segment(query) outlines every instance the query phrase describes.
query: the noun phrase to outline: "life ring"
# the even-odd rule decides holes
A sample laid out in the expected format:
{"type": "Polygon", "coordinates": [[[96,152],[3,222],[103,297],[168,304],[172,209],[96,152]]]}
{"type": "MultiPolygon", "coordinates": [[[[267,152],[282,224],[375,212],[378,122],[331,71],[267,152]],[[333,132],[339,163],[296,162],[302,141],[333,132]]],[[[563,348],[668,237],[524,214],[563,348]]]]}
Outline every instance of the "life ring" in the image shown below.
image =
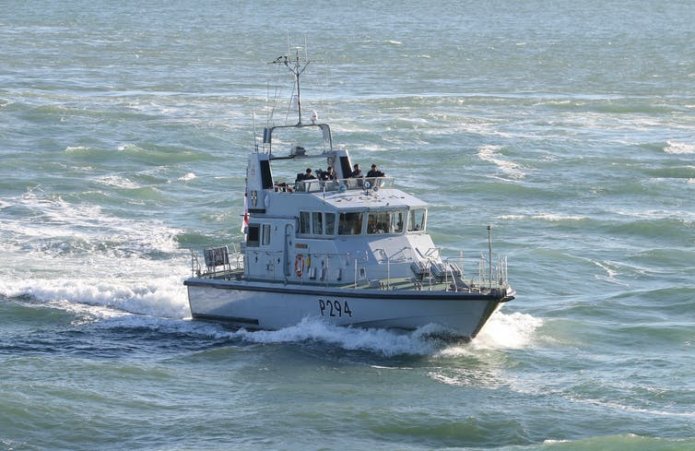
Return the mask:
{"type": "Polygon", "coordinates": [[[295,259],[295,262],[294,267],[296,276],[300,278],[302,277],[304,269],[304,257],[302,254],[298,254],[295,259]]]}

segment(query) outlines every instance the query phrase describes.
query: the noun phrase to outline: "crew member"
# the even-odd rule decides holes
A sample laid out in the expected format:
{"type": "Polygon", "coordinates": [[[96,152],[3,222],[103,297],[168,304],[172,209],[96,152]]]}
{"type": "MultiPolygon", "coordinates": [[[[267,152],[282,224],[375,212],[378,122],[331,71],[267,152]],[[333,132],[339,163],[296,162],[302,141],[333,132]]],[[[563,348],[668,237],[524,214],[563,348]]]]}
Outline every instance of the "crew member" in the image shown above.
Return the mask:
{"type": "Polygon", "coordinates": [[[374,178],[380,177],[384,177],[385,175],[382,171],[378,170],[376,163],[371,165],[371,170],[367,173],[367,177],[374,178]]]}
{"type": "Polygon", "coordinates": [[[351,173],[350,177],[355,178],[359,178],[363,176],[361,169],[359,168],[359,164],[354,164],[354,167],[352,172],[351,173]]]}

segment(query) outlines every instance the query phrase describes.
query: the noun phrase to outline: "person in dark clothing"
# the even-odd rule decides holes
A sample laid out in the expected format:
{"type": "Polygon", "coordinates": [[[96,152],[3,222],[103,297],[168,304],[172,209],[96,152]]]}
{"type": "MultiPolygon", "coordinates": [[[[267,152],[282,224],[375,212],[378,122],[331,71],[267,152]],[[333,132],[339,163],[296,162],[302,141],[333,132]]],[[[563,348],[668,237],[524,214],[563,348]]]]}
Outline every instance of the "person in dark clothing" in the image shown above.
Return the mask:
{"type": "Polygon", "coordinates": [[[337,177],[336,176],[335,172],[332,166],[328,166],[326,171],[321,173],[321,180],[326,180],[324,181],[333,180],[337,177]]]}
{"type": "Polygon", "coordinates": [[[372,164],[371,169],[367,174],[367,177],[371,178],[384,177],[385,175],[382,171],[378,170],[377,166],[374,164],[372,164]]]}
{"type": "Polygon", "coordinates": [[[354,164],[354,167],[350,177],[355,178],[359,178],[363,176],[361,169],[359,168],[359,164],[354,164]]]}
{"type": "Polygon", "coordinates": [[[303,179],[306,180],[312,180],[317,178],[312,174],[312,172],[311,168],[307,168],[303,179]]]}

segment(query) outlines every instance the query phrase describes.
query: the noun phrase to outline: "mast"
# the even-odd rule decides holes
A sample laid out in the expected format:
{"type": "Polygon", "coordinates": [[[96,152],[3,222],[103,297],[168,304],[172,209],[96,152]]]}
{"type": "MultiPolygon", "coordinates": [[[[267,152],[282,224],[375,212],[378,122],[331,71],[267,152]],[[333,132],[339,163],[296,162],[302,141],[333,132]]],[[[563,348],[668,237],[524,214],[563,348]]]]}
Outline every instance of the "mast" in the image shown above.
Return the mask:
{"type": "MultiPolygon", "coordinates": [[[[315,111],[311,117],[311,124],[304,124],[302,120],[301,85],[300,80],[301,76],[311,62],[308,58],[307,46],[305,41],[305,46],[288,49],[288,55],[279,56],[269,64],[284,64],[292,74],[297,88],[297,102],[298,120],[296,124],[292,125],[277,125],[264,128],[262,142],[265,150],[267,144],[267,153],[272,154],[272,133],[277,129],[312,127],[318,127],[322,133],[324,141],[328,143],[329,151],[333,152],[333,143],[330,128],[328,123],[318,123],[318,115],[315,111]]],[[[281,158],[293,158],[298,155],[292,154],[288,157],[281,158]]]]}
{"type": "Polygon", "coordinates": [[[310,62],[308,59],[307,53],[305,48],[304,57],[300,56],[300,51],[303,47],[294,47],[295,52],[294,56],[282,56],[277,58],[273,63],[278,63],[282,62],[290,71],[294,77],[297,90],[298,126],[302,125],[301,93],[300,77],[310,62]]]}

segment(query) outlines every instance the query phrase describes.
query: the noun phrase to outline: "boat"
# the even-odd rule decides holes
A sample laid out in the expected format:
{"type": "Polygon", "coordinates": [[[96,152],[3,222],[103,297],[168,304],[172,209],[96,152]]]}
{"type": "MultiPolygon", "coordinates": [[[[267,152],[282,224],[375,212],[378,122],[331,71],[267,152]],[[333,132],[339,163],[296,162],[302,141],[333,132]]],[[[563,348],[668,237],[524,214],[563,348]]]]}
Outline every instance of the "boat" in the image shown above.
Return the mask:
{"type": "Polygon", "coordinates": [[[291,70],[295,87],[294,106],[298,112],[298,122],[284,125],[269,125],[257,139],[247,161],[243,222],[244,239],[239,246],[220,245],[192,253],[191,276],[185,280],[192,318],[198,320],[221,321],[234,327],[250,330],[275,330],[299,324],[306,319],[319,319],[338,326],[408,330],[423,328],[466,340],[473,339],[500,305],[514,299],[516,293],[507,282],[507,258],[493,259],[490,225],[488,229],[488,252],[470,259],[462,253],[447,256],[434,243],[428,232],[428,204],[398,188],[393,178],[378,171],[362,174],[357,172],[347,149],[334,147],[330,124],[320,122],[315,111],[307,122],[302,116],[300,77],[311,60],[297,48],[274,61],[291,70]],[[310,170],[312,166],[328,170],[310,170]]]}

